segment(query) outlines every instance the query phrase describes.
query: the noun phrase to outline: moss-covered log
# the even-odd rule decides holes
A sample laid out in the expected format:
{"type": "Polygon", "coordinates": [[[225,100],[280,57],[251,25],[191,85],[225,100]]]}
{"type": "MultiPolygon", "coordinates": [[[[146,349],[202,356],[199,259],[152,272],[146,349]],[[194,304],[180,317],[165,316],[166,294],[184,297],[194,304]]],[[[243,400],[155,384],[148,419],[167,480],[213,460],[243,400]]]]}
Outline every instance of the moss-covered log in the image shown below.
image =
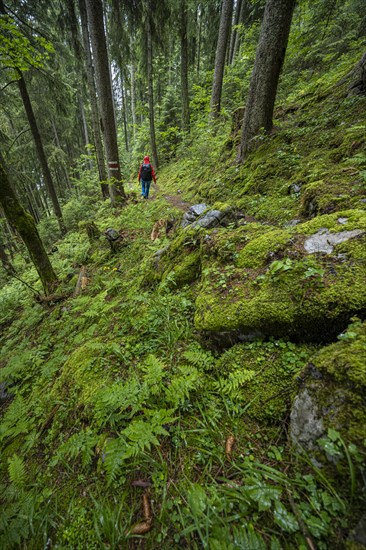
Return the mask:
{"type": "Polygon", "coordinates": [[[8,221],[15,227],[25,244],[27,248],[33,263],[39,275],[46,295],[52,292],[57,284],[57,277],[52,267],[37,230],[34,220],[30,214],[26,212],[18,200],[10,184],[2,159],[0,159],[0,203],[3,208],[8,221]]]}

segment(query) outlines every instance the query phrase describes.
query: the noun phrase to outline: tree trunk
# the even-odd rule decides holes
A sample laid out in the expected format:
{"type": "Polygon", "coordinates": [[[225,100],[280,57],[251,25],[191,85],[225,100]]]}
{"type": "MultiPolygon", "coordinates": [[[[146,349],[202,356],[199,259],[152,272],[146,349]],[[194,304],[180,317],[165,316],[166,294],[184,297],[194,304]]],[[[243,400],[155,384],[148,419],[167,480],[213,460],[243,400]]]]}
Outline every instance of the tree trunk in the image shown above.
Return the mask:
{"type": "Polygon", "coordinates": [[[188,19],[187,2],[186,0],[182,0],[180,9],[181,17],[180,31],[181,45],[181,86],[182,108],[182,127],[185,132],[189,133],[190,127],[189,97],[188,70],[188,46],[187,31],[188,19]]]}
{"type": "Polygon", "coordinates": [[[0,233],[0,260],[3,266],[4,270],[8,273],[15,273],[15,270],[7,255],[5,247],[2,236],[0,233]]]}
{"type": "Polygon", "coordinates": [[[17,198],[11,186],[6,172],[5,172],[3,160],[0,156],[0,202],[9,221],[15,228],[21,237],[28,250],[32,261],[39,275],[46,295],[54,291],[58,281],[50,262],[38,233],[33,217],[24,210],[17,198]]]}
{"type": "Polygon", "coordinates": [[[246,1],[244,0],[237,0],[236,2],[235,11],[235,15],[233,23],[233,28],[231,34],[229,50],[229,64],[233,64],[234,54],[235,45],[237,38],[237,30],[235,27],[239,24],[240,16],[242,9],[243,1],[246,1]]]}
{"type": "Polygon", "coordinates": [[[219,115],[221,106],[221,97],[226,55],[227,46],[231,22],[233,6],[233,0],[223,0],[220,21],[219,32],[216,51],[214,74],[211,101],[211,116],[216,117],[219,115]]]}
{"type": "Polygon", "coordinates": [[[133,141],[135,144],[136,138],[136,129],[137,125],[136,112],[136,88],[135,73],[135,69],[133,52],[134,44],[131,38],[131,45],[132,57],[130,70],[131,88],[131,112],[132,116],[133,136],[133,141]]]}
{"type": "Polygon", "coordinates": [[[101,184],[101,189],[103,197],[106,198],[109,196],[108,186],[105,182],[107,181],[107,175],[103,147],[100,132],[99,115],[95,83],[94,72],[90,47],[90,41],[85,0],[79,0],[79,5],[82,34],[86,63],[85,61],[87,81],[91,108],[91,120],[98,167],[99,177],[101,184]]]}
{"type": "MultiPolygon", "coordinates": [[[[241,5],[241,7],[239,15],[238,24],[243,24],[245,21],[247,14],[248,8],[249,8],[248,4],[248,0],[242,0],[241,5]]],[[[240,43],[240,37],[238,32],[236,30],[235,34],[232,53],[231,59],[231,63],[234,63],[235,58],[239,49],[240,43]]]]}
{"type": "Polygon", "coordinates": [[[271,131],[273,124],[272,119],[278,82],[285,55],[291,23],[295,0],[267,0],[260,35],[257,51],[246,104],[242,132],[239,162],[243,162],[246,154],[255,148],[254,138],[262,128],[267,132],[271,131]]]}
{"type": "Polygon", "coordinates": [[[201,5],[198,9],[198,29],[197,50],[197,75],[199,78],[200,72],[201,50],[202,36],[202,22],[203,8],[201,5]]]}
{"type": "Polygon", "coordinates": [[[96,82],[99,101],[100,106],[101,120],[108,166],[109,186],[109,191],[112,204],[116,202],[125,202],[126,197],[122,181],[120,168],[115,117],[110,73],[109,66],[108,54],[104,29],[102,0],[86,0],[87,14],[91,40],[95,68],[96,82]]]}
{"type": "Polygon", "coordinates": [[[125,148],[128,153],[129,149],[128,131],[127,122],[127,103],[125,95],[124,84],[124,82],[122,70],[122,62],[120,65],[120,72],[121,94],[121,105],[123,124],[124,129],[125,147],[125,148]]]}
{"type": "Polygon", "coordinates": [[[148,91],[149,118],[150,126],[150,145],[155,167],[158,168],[158,159],[156,142],[155,131],[154,109],[153,88],[153,79],[152,56],[152,47],[151,32],[149,16],[147,16],[145,23],[146,42],[147,52],[147,69],[148,91]]]}
{"type": "Polygon", "coordinates": [[[36,120],[23,75],[20,71],[18,71],[19,77],[18,84],[23,103],[26,113],[35,144],[38,157],[47,191],[50,198],[57,218],[61,233],[61,235],[65,235],[66,231],[61,210],[48,164],[44,150],[41,137],[36,120]]]}

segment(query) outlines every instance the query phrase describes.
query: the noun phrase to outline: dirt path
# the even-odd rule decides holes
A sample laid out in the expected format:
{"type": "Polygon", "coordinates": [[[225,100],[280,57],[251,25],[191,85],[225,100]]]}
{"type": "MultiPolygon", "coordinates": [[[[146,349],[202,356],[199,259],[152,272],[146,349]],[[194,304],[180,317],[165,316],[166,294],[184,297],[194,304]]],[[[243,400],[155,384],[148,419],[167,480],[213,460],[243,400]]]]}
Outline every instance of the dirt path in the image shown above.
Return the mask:
{"type": "Polygon", "coordinates": [[[152,189],[153,192],[151,196],[151,200],[155,200],[158,196],[162,196],[170,205],[179,209],[183,211],[187,211],[193,203],[189,203],[185,201],[178,195],[165,195],[160,193],[159,187],[156,184],[152,189]]]}

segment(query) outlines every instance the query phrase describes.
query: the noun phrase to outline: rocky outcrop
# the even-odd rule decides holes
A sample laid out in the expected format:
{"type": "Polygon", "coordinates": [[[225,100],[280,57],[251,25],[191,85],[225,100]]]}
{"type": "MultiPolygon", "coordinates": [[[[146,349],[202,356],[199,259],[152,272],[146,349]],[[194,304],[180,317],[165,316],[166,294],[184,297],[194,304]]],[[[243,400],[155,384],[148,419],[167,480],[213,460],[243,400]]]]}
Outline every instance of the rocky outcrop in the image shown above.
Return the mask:
{"type": "Polygon", "coordinates": [[[196,300],[195,325],[200,330],[218,333],[238,332],[243,336],[257,331],[266,336],[287,337],[300,341],[328,341],[336,336],[347,323],[352,315],[366,313],[366,215],[364,211],[353,210],[330,215],[320,216],[310,221],[286,229],[252,226],[245,235],[241,234],[242,240],[236,243],[236,261],[224,283],[219,282],[225,278],[225,270],[218,276],[219,267],[209,269],[215,260],[206,255],[202,289],[196,300]]]}
{"type": "Polygon", "coordinates": [[[300,378],[301,386],[292,404],[290,419],[290,440],[296,446],[311,453],[319,451],[318,441],[320,437],[326,436],[328,428],[336,429],[345,441],[358,445],[366,436],[365,392],[366,388],[366,323],[355,320],[339,338],[338,342],[322,348],[312,359],[300,378]]]}

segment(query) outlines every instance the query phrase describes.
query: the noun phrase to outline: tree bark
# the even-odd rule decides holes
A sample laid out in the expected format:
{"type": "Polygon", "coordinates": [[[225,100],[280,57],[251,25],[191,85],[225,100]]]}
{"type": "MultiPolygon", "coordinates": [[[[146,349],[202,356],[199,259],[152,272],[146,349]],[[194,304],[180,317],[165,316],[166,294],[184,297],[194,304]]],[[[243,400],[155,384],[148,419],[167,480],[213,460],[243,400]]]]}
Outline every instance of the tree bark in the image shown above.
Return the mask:
{"type": "Polygon", "coordinates": [[[5,246],[3,242],[2,236],[0,233],[0,260],[3,266],[4,270],[8,273],[15,273],[15,270],[7,255],[5,248],[5,246]]]}
{"type": "Polygon", "coordinates": [[[253,139],[259,132],[262,127],[268,133],[273,127],[272,119],[278,82],[286,51],[290,29],[295,0],[267,0],[256,55],[255,61],[248,94],[242,130],[239,162],[243,162],[247,153],[255,148],[255,143],[253,139]]]}
{"type": "Polygon", "coordinates": [[[236,3],[235,10],[235,14],[233,24],[233,26],[230,39],[229,54],[229,64],[233,64],[235,45],[237,38],[237,30],[235,27],[239,24],[240,16],[242,9],[243,1],[246,1],[244,0],[237,0],[236,3]]]}
{"type": "Polygon", "coordinates": [[[220,21],[219,32],[216,51],[213,83],[211,101],[211,116],[216,117],[219,115],[221,106],[221,97],[226,55],[227,46],[231,24],[233,5],[233,0],[223,0],[220,21]]]}
{"type": "Polygon", "coordinates": [[[148,91],[149,118],[150,126],[150,145],[155,167],[158,168],[158,158],[156,142],[155,131],[154,99],[153,96],[153,79],[152,56],[152,49],[151,30],[149,16],[148,14],[145,21],[146,44],[147,52],[147,69],[148,91]]]}
{"type": "Polygon", "coordinates": [[[127,104],[124,87],[124,82],[122,68],[122,62],[120,65],[120,74],[121,96],[121,105],[123,124],[124,129],[125,147],[126,151],[129,152],[128,128],[127,123],[127,104]]]}
{"type": "Polygon", "coordinates": [[[188,17],[187,2],[186,0],[182,0],[180,9],[181,17],[180,31],[181,45],[181,86],[182,108],[182,127],[185,132],[189,133],[190,127],[189,97],[188,68],[188,40],[187,35],[188,17]]]}
{"type": "Polygon", "coordinates": [[[38,157],[47,191],[52,203],[58,222],[62,236],[66,234],[66,230],[63,219],[61,210],[48,164],[44,150],[42,141],[33,109],[22,73],[18,70],[19,77],[18,84],[23,103],[35,144],[38,157]]]}
{"type": "Polygon", "coordinates": [[[133,135],[133,141],[135,144],[136,138],[136,129],[137,125],[136,112],[136,88],[135,73],[134,56],[133,52],[134,46],[132,38],[131,39],[131,47],[132,57],[130,70],[131,88],[131,113],[132,117],[133,135]]]}
{"type": "Polygon", "coordinates": [[[27,212],[23,208],[17,198],[11,186],[6,172],[4,166],[3,160],[0,156],[0,202],[2,206],[9,223],[13,225],[26,245],[32,261],[40,277],[44,291],[46,295],[54,291],[58,281],[38,233],[33,217],[27,212]]]}
{"type": "Polygon", "coordinates": [[[101,183],[101,189],[103,197],[106,198],[109,196],[108,184],[106,183],[107,177],[106,167],[102,141],[100,133],[99,116],[95,83],[94,71],[90,46],[90,41],[85,0],[79,0],[80,17],[82,33],[83,44],[85,55],[85,63],[88,88],[91,108],[91,115],[92,129],[98,166],[99,180],[101,183]]]}
{"type": "Polygon", "coordinates": [[[96,84],[100,107],[101,120],[108,166],[109,188],[110,198],[113,205],[116,201],[125,203],[126,197],[122,181],[120,168],[115,117],[108,54],[104,28],[102,0],[86,0],[87,15],[92,47],[95,68],[96,84]]]}

